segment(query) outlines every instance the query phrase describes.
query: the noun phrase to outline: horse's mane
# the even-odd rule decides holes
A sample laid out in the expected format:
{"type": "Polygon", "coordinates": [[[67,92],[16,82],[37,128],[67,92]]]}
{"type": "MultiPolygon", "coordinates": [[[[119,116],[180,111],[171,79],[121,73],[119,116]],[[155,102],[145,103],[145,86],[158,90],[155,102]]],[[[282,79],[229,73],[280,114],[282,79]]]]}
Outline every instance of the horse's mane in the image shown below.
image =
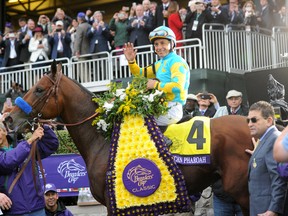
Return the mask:
{"type": "MultiPolygon", "coordinates": [[[[90,97],[95,97],[95,94],[94,93],[90,91],[74,79],[72,79],[69,77],[63,74],[63,75],[76,84],[80,89],[84,91],[88,94],[92,96],[90,97]]],[[[44,74],[49,74],[52,72],[50,71],[46,71],[48,72],[44,72],[44,74]]]]}

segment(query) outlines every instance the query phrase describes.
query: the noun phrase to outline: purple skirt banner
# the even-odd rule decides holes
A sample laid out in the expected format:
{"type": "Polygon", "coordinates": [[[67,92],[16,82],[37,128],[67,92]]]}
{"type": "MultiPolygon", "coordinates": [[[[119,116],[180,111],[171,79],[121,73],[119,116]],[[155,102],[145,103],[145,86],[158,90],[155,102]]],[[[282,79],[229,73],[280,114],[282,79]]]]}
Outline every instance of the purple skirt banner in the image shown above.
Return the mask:
{"type": "Polygon", "coordinates": [[[42,160],[43,166],[45,173],[46,182],[55,184],[60,197],[69,196],[78,196],[79,190],[80,188],[89,187],[88,173],[87,172],[85,163],[81,155],[75,154],[63,154],[61,155],[53,155],[49,157],[42,160]]]}

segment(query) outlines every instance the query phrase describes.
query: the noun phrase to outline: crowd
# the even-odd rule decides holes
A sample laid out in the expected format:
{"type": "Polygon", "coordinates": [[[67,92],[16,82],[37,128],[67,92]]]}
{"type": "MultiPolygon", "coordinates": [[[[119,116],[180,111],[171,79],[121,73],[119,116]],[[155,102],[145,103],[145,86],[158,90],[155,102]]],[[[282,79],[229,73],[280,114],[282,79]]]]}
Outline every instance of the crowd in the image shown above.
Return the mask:
{"type": "MultiPolygon", "coordinates": [[[[242,25],[258,31],[261,29],[270,29],[274,26],[285,26],[286,22],[286,9],[284,0],[245,0],[229,0],[229,4],[221,5],[220,0],[191,0],[187,3],[187,7],[180,8],[177,1],[167,0],[162,0],[162,3],[152,2],[148,0],[143,0],[142,4],[137,4],[133,3],[130,7],[124,6],[114,14],[110,21],[106,23],[103,16],[106,14],[102,11],[97,11],[93,12],[89,9],[85,12],[78,12],[76,17],[67,15],[63,9],[58,8],[52,18],[42,13],[37,20],[26,18],[20,18],[18,21],[18,26],[13,26],[10,22],[6,24],[4,34],[0,33],[0,67],[6,67],[23,63],[31,63],[44,61],[50,59],[65,57],[80,56],[86,54],[91,54],[106,51],[117,49],[121,55],[124,44],[128,42],[132,43],[136,46],[148,45],[149,41],[148,36],[150,31],[157,27],[164,25],[170,27],[176,35],[176,40],[181,40],[185,38],[197,38],[202,39],[202,27],[204,23],[221,24],[242,25]]],[[[184,44],[178,43],[177,46],[181,46],[184,44]]],[[[213,28],[219,28],[219,26],[213,26],[213,28]]]]}

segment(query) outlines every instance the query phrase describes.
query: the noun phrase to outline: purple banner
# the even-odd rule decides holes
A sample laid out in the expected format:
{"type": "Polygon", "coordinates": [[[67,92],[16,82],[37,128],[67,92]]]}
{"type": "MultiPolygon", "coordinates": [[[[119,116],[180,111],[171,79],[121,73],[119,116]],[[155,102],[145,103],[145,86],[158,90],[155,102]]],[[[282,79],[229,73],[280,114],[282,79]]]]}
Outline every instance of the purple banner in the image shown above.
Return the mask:
{"type": "Polygon", "coordinates": [[[88,176],[85,163],[81,155],[75,154],[64,154],[62,155],[53,155],[49,157],[42,160],[43,165],[45,173],[46,181],[48,183],[54,183],[60,196],[78,196],[78,192],[79,188],[89,187],[88,176]]]}
{"type": "Polygon", "coordinates": [[[193,165],[206,164],[210,164],[210,155],[200,155],[186,156],[173,154],[174,160],[177,164],[186,165],[193,165]]]}

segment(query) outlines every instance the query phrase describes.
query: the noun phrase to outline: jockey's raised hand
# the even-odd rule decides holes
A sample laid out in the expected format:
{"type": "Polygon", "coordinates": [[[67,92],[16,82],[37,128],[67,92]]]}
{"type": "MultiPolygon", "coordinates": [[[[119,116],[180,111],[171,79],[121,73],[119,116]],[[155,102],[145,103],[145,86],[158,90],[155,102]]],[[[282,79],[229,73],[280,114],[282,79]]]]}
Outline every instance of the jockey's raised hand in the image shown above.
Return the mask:
{"type": "Polygon", "coordinates": [[[130,62],[134,61],[136,57],[137,51],[138,50],[134,49],[134,47],[133,43],[127,42],[129,43],[125,43],[124,46],[123,51],[126,58],[128,62],[130,62]]]}

